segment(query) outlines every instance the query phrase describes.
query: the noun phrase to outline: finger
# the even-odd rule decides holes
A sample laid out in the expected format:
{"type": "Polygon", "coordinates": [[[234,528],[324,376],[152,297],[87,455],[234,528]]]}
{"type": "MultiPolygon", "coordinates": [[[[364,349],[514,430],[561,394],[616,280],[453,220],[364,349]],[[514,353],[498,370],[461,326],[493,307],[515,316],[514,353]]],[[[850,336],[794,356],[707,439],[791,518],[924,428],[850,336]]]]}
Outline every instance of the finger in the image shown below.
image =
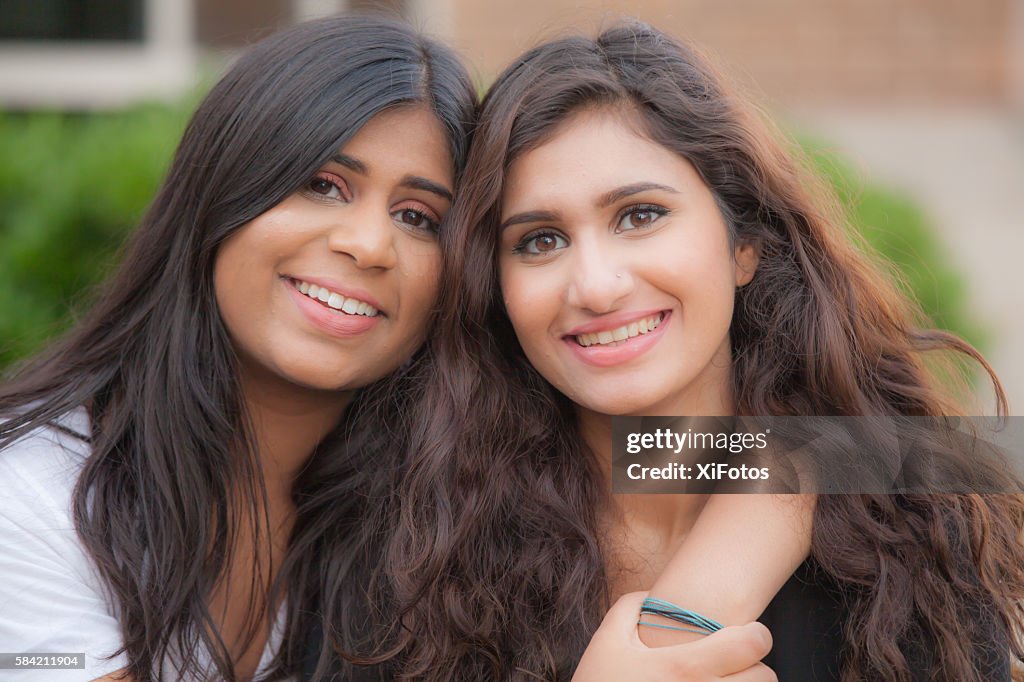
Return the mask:
{"type": "Polygon", "coordinates": [[[755,665],[771,651],[772,639],[769,631],[762,623],[754,622],[741,626],[731,626],[723,629],[695,642],[668,647],[660,650],[678,649],[680,654],[688,657],[690,661],[702,661],[701,668],[712,675],[724,676],[743,671],[755,665]]]}
{"type": "Polygon", "coordinates": [[[606,629],[619,635],[625,635],[629,639],[638,639],[636,629],[641,607],[649,592],[634,592],[625,594],[618,598],[606,614],[600,626],[600,630],[606,629]]]}
{"type": "Polygon", "coordinates": [[[774,671],[762,663],[759,663],[743,671],[728,675],[721,678],[722,682],[778,682],[778,678],[774,671]]]}

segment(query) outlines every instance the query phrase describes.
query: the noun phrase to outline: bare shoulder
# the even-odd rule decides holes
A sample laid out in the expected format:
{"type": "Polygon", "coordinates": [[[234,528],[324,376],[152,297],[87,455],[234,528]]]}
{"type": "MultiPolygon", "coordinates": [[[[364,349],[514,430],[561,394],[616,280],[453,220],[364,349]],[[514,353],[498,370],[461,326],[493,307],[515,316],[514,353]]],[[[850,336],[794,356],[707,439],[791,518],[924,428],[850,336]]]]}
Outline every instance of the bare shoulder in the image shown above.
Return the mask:
{"type": "Polygon", "coordinates": [[[127,675],[124,669],[123,669],[95,679],[91,682],[133,682],[133,678],[127,675]]]}

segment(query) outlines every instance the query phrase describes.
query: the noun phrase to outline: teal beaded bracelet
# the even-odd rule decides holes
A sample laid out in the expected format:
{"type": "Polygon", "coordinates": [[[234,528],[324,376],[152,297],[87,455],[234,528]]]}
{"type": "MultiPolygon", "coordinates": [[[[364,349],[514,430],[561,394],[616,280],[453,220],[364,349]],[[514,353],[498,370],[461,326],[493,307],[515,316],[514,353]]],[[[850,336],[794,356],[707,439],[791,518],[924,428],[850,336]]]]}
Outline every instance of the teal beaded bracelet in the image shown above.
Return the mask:
{"type": "Polygon", "coordinates": [[[641,620],[637,620],[639,625],[706,635],[722,629],[723,625],[709,618],[666,601],[654,598],[647,598],[643,601],[640,611],[641,620]],[[641,619],[645,615],[656,615],[690,627],[679,627],[648,622],[641,619]]]}

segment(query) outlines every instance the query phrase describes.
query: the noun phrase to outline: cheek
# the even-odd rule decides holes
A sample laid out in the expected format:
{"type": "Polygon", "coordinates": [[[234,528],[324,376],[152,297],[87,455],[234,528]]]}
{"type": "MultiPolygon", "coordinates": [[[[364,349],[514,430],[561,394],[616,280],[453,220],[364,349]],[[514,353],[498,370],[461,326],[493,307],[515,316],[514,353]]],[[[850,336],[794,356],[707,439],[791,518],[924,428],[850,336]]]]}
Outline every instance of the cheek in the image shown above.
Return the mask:
{"type": "Polygon", "coordinates": [[[415,287],[421,289],[421,298],[435,300],[440,283],[441,257],[439,249],[434,248],[416,254],[410,259],[408,267],[404,268],[402,275],[407,282],[407,287],[415,287]]]}
{"type": "Polygon", "coordinates": [[[679,302],[681,315],[672,328],[672,337],[685,347],[681,350],[703,356],[705,347],[717,347],[728,333],[731,322],[735,293],[735,265],[725,239],[690,239],[670,245],[664,244],[657,254],[650,254],[638,267],[639,277],[649,285],[679,302]]]}
{"type": "Polygon", "coordinates": [[[229,332],[234,336],[238,333],[238,317],[244,307],[243,302],[248,296],[247,288],[251,279],[246,277],[246,272],[252,272],[252,263],[249,257],[250,251],[244,248],[243,234],[236,234],[223,243],[218,251],[214,265],[213,280],[215,297],[219,312],[229,332]]]}
{"type": "Polygon", "coordinates": [[[402,307],[408,322],[410,335],[418,345],[425,338],[427,321],[437,302],[440,282],[441,257],[438,248],[431,251],[418,253],[408,259],[408,265],[402,269],[402,286],[403,300],[402,307]]]}
{"type": "MultiPolygon", "coordinates": [[[[522,341],[524,335],[521,330],[529,330],[533,325],[530,308],[526,303],[532,296],[529,278],[520,276],[514,267],[508,268],[503,267],[501,272],[500,281],[501,292],[506,312],[515,331],[522,341]]],[[[527,341],[530,335],[525,335],[527,341]]]]}
{"type": "Polygon", "coordinates": [[[525,269],[512,266],[502,274],[500,283],[506,310],[520,344],[526,354],[535,365],[544,364],[544,357],[551,353],[550,344],[555,341],[549,332],[557,318],[562,299],[559,280],[538,269],[525,269]]]}
{"type": "Polygon", "coordinates": [[[677,238],[669,242],[656,244],[656,251],[648,253],[642,267],[667,290],[675,290],[680,298],[692,305],[709,305],[713,302],[720,306],[724,298],[731,300],[735,287],[736,267],[724,226],[708,220],[709,225],[701,225],[701,229],[695,229],[691,232],[679,231],[677,238]]]}
{"type": "Polygon", "coordinates": [[[708,355],[715,352],[728,337],[734,304],[735,290],[730,268],[724,267],[709,267],[707,261],[677,270],[673,276],[665,272],[665,277],[673,277],[676,294],[681,303],[681,317],[674,326],[672,338],[679,344],[684,356],[698,362],[706,361],[708,355]]]}

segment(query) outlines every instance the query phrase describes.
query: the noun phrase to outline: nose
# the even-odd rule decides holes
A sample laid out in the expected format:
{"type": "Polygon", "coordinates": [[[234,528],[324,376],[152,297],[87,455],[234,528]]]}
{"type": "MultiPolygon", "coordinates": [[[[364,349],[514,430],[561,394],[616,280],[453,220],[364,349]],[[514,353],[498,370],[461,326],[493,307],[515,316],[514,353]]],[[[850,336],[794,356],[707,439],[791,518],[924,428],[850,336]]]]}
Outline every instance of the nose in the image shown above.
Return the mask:
{"type": "Polygon", "coordinates": [[[569,286],[567,299],[570,305],[598,314],[611,312],[619,308],[626,297],[632,292],[634,285],[632,270],[624,260],[617,255],[611,245],[605,245],[587,240],[584,244],[577,242],[572,279],[569,286]]]}
{"type": "Polygon", "coordinates": [[[330,226],[327,237],[329,247],[332,251],[349,256],[358,267],[364,269],[389,269],[395,266],[397,256],[394,241],[396,228],[386,207],[378,205],[367,200],[360,205],[350,205],[350,210],[334,224],[330,226]]]}

